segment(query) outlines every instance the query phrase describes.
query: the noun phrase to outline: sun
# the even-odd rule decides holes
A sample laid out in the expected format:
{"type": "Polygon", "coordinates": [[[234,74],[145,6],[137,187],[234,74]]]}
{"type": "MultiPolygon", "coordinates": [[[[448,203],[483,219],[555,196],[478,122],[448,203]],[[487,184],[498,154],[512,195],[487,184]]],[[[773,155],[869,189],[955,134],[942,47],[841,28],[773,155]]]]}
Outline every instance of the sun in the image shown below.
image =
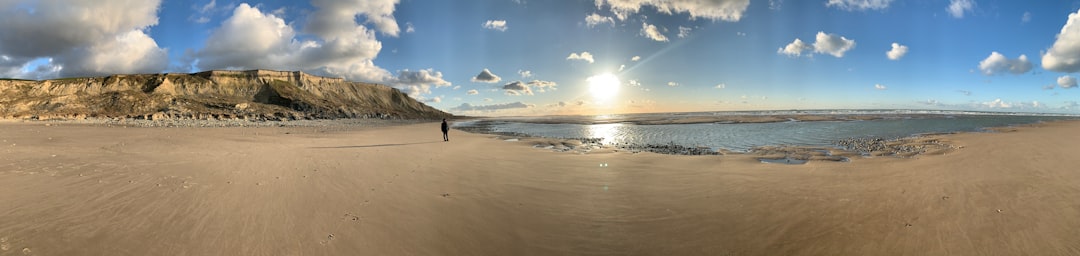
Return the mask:
{"type": "Polygon", "coordinates": [[[610,99],[617,95],[620,88],[621,83],[618,77],[610,73],[603,73],[588,78],[587,80],[590,94],[596,99],[600,101],[605,101],[610,99]]]}

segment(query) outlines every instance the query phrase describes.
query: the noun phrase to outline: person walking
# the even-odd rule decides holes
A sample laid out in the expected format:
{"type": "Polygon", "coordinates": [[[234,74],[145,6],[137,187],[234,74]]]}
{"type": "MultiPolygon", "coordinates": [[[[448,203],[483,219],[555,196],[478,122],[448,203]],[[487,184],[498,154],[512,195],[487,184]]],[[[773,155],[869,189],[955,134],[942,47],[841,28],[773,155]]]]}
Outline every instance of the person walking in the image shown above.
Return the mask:
{"type": "Polygon", "coordinates": [[[443,120],[442,118],[441,129],[441,130],[443,134],[444,141],[449,141],[448,136],[449,127],[447,122],[446,121],[445,117],[443,120]]]}

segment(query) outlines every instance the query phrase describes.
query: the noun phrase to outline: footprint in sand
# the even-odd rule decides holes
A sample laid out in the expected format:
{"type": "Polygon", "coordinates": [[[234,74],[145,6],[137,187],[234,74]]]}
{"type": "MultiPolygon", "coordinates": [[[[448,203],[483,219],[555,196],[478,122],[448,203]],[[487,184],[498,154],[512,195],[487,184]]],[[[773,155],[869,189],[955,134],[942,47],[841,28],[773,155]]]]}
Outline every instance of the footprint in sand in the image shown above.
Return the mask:
{"type": "Polygon", "coordinates": [[[5,237],[0,237],[0,251],[6,251],[10,249],[10,245],[7,241],[7,238],[5,237]]]}
{"type": "Polygon", "coordinates": [[[30,248],[24,248],[23,247],[22,252],[24,255],[28,255],[32,252],[30,248]]]}
{"type": "Polygon", "coordinates": [[[326,237],[328,238],[319,242],[320,244],[325,246],[326,245],[330,243],[330,241],[334,239],[334,235],[335,234],[331,233],[326,237]]]}

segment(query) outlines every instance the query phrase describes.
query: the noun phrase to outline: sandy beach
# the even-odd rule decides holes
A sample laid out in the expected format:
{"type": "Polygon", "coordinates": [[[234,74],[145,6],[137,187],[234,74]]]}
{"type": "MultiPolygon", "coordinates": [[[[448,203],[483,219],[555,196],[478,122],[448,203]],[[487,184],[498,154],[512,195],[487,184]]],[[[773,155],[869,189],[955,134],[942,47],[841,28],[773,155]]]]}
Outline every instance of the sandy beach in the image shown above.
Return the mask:
{"type": "Polygon", "coordinates": [[[1006,129],[999,132],[944,135],[940,139],[960,148],[942,155],[923,155],[913,158],[859,158],[849,162],[813,161],[804,165],[762,164],[752,155],[689,156],[603,151],[579,154],[538,149],[523,141],[507,142],[490,135],[451,131],[450,142],[443,142],[436,123],[326,131],[315,127],[131,128],[35,122],[0,122],[0,255],[1079,255],[1080,247],[1080,165],[1073,153],[1080,149],[1080,121],[1069,121],[1006,129]]]}

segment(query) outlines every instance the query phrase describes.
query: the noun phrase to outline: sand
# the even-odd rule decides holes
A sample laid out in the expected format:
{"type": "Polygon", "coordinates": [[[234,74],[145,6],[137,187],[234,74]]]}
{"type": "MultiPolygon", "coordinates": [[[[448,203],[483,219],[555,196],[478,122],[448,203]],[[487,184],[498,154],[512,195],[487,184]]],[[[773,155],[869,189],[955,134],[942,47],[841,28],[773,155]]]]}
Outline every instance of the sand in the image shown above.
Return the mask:
{"type": "Polygon", "coordinates": [[[604,151],[583,154],[551,152],[487,135],[451,131],[451,142],[442,142],[436,123],[325,132],[315,128],[133,128],[0,122],[0,255],[1076,255],[1080,252],[1080,164],[1074,155],[1080,148],[1080,122],[1059,122],[993,133],[969,133],[941,137],[961,149],[913,158],[860,158],[849,162],[813,161],[804,165],[762,164],[750,155],[684,156],[604,151]]]}

